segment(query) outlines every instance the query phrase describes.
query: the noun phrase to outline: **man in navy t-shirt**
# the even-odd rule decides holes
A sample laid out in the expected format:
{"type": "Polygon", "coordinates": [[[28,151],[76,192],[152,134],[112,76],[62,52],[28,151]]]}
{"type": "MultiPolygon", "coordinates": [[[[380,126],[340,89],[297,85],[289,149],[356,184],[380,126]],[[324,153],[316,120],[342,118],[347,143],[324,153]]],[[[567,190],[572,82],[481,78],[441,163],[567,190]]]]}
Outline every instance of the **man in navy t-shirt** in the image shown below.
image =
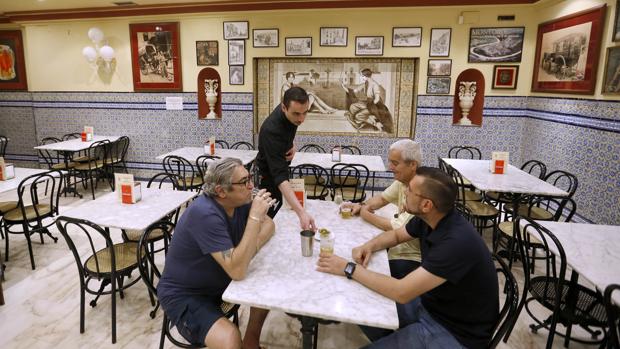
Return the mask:
{"type": "MultiPolygon", "coordinates": [[[[274,223],[266,214],[273,201],[268,192],[261,190],[252,201],[251,192],[253,187],[252,178],[239,159],[228,158],[213,163],[209,166],[204,179],[203,195],[199,196],[185,211],[177,224],[166,259],[164,271],[157,288],[160,304],[181,335],[193,344],[204,345],[210,348],[228,348],[231,343],[238,347],[242,345],[239,329],[225,317],[220,307],[222,294],[232,279],[239,280],[244,278],[251,260],[265,242],[270,239],[275,230],[274,223]]],[[[261,330],[268,310],[251,308],[248,326],[243,342],[243,348],[257,349],[261,330]]]]}
{"type": "Polygon", "coordinates": [[[453,208],[458,190],[451,178],[436,168],[418,167],[415,175],[409,183],[406,193],[406,210],[416,216],[403,227],[385,232],[362,245],[353,249],[352,254],[356,264],[334,255],[321,254],[318,264],[318,270],[352,278],[369,288],[397,302],[400,329],[381,338],[373,337],[370,330],[365,331],[374,342],[367,348],[486,348],[492,337],[494,327],[499,318],[499,292],[496,271],[489,251],[484,242],[472,225],[453,208]],[[421,266],[400,280],[365,269],[373,252],[391,247],[412,239],[420,238],[422,259],[421,266]]]}

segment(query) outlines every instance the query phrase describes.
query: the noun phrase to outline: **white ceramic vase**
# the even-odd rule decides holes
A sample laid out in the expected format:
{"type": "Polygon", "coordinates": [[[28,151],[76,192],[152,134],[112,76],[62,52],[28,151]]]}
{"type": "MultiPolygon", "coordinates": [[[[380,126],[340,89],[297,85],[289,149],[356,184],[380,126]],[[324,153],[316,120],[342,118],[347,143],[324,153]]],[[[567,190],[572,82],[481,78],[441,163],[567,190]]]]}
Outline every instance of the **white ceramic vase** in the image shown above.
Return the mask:
{"type": "Polygon", "coordinates": [[[215,112],[215,108],[217,101],[217,89],[219,85],[216,79],[205,79],[204,87],[205,89],[206,100],[208,104],[210,111],[205,118],[210,119],[214,119],[218,116],[215,112]]]}
{"type": "Polygon", "coordinates": [[[468,117],[470,111],[474,104],[474,99],[476,95],[476,81],[461,81],[459,88],[459,104],[461,111],[462,116],[458,123],[460,125],[464,125],[468,126],[473,125],[471,121],[468,117]]]}

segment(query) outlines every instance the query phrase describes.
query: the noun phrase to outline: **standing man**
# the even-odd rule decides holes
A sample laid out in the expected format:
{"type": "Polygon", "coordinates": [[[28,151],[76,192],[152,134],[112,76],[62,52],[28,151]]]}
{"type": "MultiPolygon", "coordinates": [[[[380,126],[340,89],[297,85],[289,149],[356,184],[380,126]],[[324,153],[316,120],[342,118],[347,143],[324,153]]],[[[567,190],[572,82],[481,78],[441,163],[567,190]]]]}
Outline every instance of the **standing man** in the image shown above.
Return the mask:
{"type": "Polygon", "coordinates": [[[273,201],[268,193],[262,189],[252,201],[252,178],[239,159],[226,158],[209,165],[204,180],[203,194],[196,198],[184,212],[177,225],[166,258],[164,271],[157,288],[158,299],[167,316],[182,336],[192,344],[214,348],[238,348],[257,349],[261,331],[268,310],[251,307],[248,326],[242,343],[239,329],[225,317],[221,309],[222,295],[232,279],[241,280],[246,276],[249,264],[257,252],[274,235],[275,227],[273,222],[266,214],[269,206],[273,201]]]}
{"type": "Polygon", "coordinates": [[[333,254],[321,253],[318,263],[319,271],[345,276],[356,281],[396,302],[400,325],[398,330],[383,337],[374,337],[369,329],[365,331],[373,343],[368,348],[487,348],[499,317],[499,291],[497,275],[489,250],[473,226],[457,212],[454,206],[457,195],[457,187],[450,177],[438,169],[427,167],[418,167],[416,174],[409,184],[406,194],[406,210],[416,216],[400,229],[384,232],[361,246],[353,249],[352,256],[357,265],[333,254]],[[398,244],[418,237],[421,243],[422,265],[404,278],[399,280],[366,269],[372,253],[398,244]]]}
{"type": "MultiPolygon", "coordinates": [[[[351,207],[353,215],[359,214],[364,220],[385,231],[397,229],[405,225],[414,216],[405,210],[405,194],[408,184],[415,175],[417,167],[421,165],[422,155],[420,144],[410,139],[402,139],[395,142],[389,147],[388,158],[388,166],[394,177],[394,182],[379,195],[374,196],[363,203],[343,203],[343,207],[351,207]],[[391,203],[397,206],[398,211],[391,219],[375,214],[375,211],[391,203]]],[[[413,239],[388,249],[388,253],[391,275],[400,280],[420,265],[421,257],[419,239],[413,239]]]]}
{"type": "Polygon", "coordinates": [[[294,86],[285,91],[281,105],[278,105],[263,123],[260,129],[258,143],[258,151],[256,162],[261,180],[260,187],[267,190],[280,203],[275,207],[271,207],[268,213],[269,217],[273,218],[281,207],[283,197],[299,217],[300,224],[302,229],[316,230],[314,219],[304,209],[298,201],[288,179],[288,167],[296,151],[294,143],[297,127],[303,123],[309,108],[309,97],[304,89],[294,86]]]}

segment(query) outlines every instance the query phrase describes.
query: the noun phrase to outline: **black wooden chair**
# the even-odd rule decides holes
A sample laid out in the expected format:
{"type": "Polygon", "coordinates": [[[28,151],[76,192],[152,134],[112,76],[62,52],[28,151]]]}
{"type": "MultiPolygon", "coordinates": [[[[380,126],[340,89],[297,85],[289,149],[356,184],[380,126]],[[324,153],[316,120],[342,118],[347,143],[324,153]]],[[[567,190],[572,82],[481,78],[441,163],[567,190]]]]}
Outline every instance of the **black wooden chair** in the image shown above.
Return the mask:
{"type": "Polygon", "coordinates": [[[239,141],[231,145],[230,149],[238,149],[255,150],[255,148],[251,143],[243,141],[239,141]]]}
{"type": "Polygon", "coordinates": [[[106,171],[109,165],[108,151],[110,142],[107,140],[92,142],[87,150],[86,154],[88,161],[79,163],[74,166],[74,172],[82,177],[82,183],[86,189],[90,183],[91,192],[93,200],[95,199],[95,188],[100,178],[102,178],[107,181],[111,189],[114,190],[114,182],[108,175],[106,171]]]}
{"type": "Polygon", "coordinates": [[[88,293],[96,296],[89,304],[94,308],[100,295],[111,295],[111,321],[112,343],[116,343],[116,294],[118,293],[121,299],[125,298],[123,291],[140,280],[139,277],[125,285],[124,278],[130,277],[133,270],[137,269],[137,243],[133,242],[113,243],[108,231],[90,221],[61,216],[56,219],[56,225],[66,241],[76,261],[80,283],[80,334],[85,332],[85,295],[88,293]],[[73,239],[79,233],[87,239],[89,249],[87,253],[77,247],[73,239]],[[91,288],[92,282],[100,284],[98,288],[91,288]]]}
{"type": "MultiPolygon", "coordinates": [[[[71,161],[76,162],[85,162],[89,160],[87,156],[87,155],[86,151],[79,151],[81,152],[73,153],[71,156],[71,161]]],[[[65,141],[75,139],[81,139],[81,133],[69,133],[62,136],[60,140],[65,141]]]]}
{"type": "Polygon", "coordinates": [[[216,147],[219,147],[224,149],[228,149],[230,148],[229,143],[224,140],[215,140],[216,147]]]}
{"type": "Polygon", "coordinates": [[[340,145],[341,148],[343,152],[346,151],[349,153],[353,155],[362,155],[361,151],[357,146],[351,145],[340,145]]]}
{"type": "Polygon", "coordinates": [[[206,155],[200,155],[196,160],[196,167],[198,171],[200,177],[203,181],[207,170],[210,163],[216,160],[220,159],[220,157],[218,156],[206,155]]]}
{"type": "Polygon", "coordinates": [[[130,143],[130,139],[126,136],[121,136],[115,142],[110,142],[107,154],[108,162],[107,160],[108,172],[111,174],[115,173],[117,168],[123,170],[123,172],[128,173],[126,162],[126,157],[130,143]]]}
{"type": "Polygon", "coordinates": [[[185,188],[185,190],[198,191],[200,190],[203,184],[203,179],[198,169],[188,160],[180,156],[168,155],[163,160],[163,168],[166,173],[174,174],[179,177],[179,183],[177,184],[179,188],[185,188]]]}
{"type": "Polygon", "coordinates": [[[478,160],[482,159],[482,155],[480,150],[476,147],[472,146],[455,146],[450,148],[448,154],[448,158],[452,158],[473,159],[478,160]]]}
{"type": "Polygon", "coordinates": [[[604,300],[607,313],[609,331],[608,332],[607,344],[607,348],[620,348],[620,324],[619,319],[620,309],[620,305],[613,303],[612,296],[614,292],[620,291],[620,285],[616,284],[611,285],[607,286],[604,292],[604,300]]]}
{"type": "Polygon", "coordinates": [[[308,199],[312,199],[325,200],[329,193],[329,174],[325,168],[312,164],[301,164],[289,169],[289,178],[303,178],[305,186],[306,194],[308,199]]]}
{"type": "Polygon", "coordinates": [[[6,155],[6,150],[8,143],[8,139],[6,136],[0,135],[0,157],[5,157],[6,155]]]}
{"type": "Polygon", "coordinates": [[[337,195],[341,195],[344,201],[361,202],[366,199],[366,189],[370,174],[368,168],[362,164],[357,164],[337,163],[330,168],[330,176],[332,192],[332,199],[337,195]]]}
{"type": "Polygon", "coordinates": [[[322,153],[326,153],[325,149],[319,145],[315,144],[305,144],[307,145],[303,145],[299,150],[301,152],[309,152],[322,153]]]}
{"type": "Polygon", "coordinates": [[[519,297],[518,284],[508,265],[500,258],[494,255],[493,260],[500,265],[496,269],[501,286],[501,280],[504,279],[504,284],[503,291],[505,295],[505,300],[503,306],[501,307],[499,319],[494,329],[494,333],[488,348],[492,349],[496,348],[500,341],[507,342],[510,334],[508,331],[514,324],[516,322],[519,315],[518,307],[519,303],[519,297]]]}
{"type": "Polygon", "coordinates": [[[493,228],[493,235],[495,238],[498,221],[499,211],[494,206],[480,201],[468,200],[467,193],[469,191],[464,183],[464,180],[462,176],[457,170],[450,166],[447,168],[458,188],[457,202],[465,206],[470,210],[474,225],[481,235],[485,228],[493,228]]]}

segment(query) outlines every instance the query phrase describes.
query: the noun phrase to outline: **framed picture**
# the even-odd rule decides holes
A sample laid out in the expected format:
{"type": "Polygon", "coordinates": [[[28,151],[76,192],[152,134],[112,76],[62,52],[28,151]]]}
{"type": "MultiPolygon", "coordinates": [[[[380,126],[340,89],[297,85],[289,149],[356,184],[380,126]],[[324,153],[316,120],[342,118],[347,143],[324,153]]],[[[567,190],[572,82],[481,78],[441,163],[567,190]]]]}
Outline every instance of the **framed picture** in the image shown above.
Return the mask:
{"type": "Polygon", "coordinates": [[[253,29],[253,47],[257,48],[272,47],[279,47],[279,29],[253,29]]]}
{"type": "Polygon", "coordinates": [[[494,65],[493,72],[492,89],[516,89],[517,84],[519,65],[494,65]]]}
{"type": "Polygon", "coordinates": [[[285,40],[285,56],[312,56],[312,37],[286,37],[285,40]]]}
{"type": "Polygon", "coordinates": [[[320,27],[320,46],[329,46],[346,47],[348,44],[348,27],[320,27]]]}
{"type": "Polygon", "coordinates": [[[451,34],[451,28],[432,28],[431,31],[429,54],[430,57],[448,57],[450,52],[451,34]]]}
{"type": "Polygon", "coordinates": [[[157,91],[182,91],[179,25],[177,21],[173,23],[148,23],[130,24],[130,40],[132,63],[134,91],[140,92],[157,91]]]}
{"type": "Polygon", "coordinates": [[[620,94],[620,46],[607,48],[606,60],[605,61],[604,80],[602,88],[602,93],[616,94],[620,94]]]}
{"type": "Polygon", "coordinates": [[[27,83],[25,67],[22,34],[20,30],[0,31],[0,90],[27,90],[27,83]]]}
{"type": "Polygon", "coordinates": [[[229,66],[229,84],[232,85],[244,85],[244,67],[245,66],[242,65],[238,66],[229,66]]]}
{"type": "Polygon", "coordinates": [[[450,94],[451,77],[428,77],[427,80],[426,94],[450,94]]]}
{"type": "Polygon", "coordinates": [[[393,27],[392,36],[392,47],[421,47],[422,28],[420,27],[393,27]]]}
{"type": "Polygon", "coordinates": [[[279,58],[256,58],[254,73],[254,89],[256,104],[254,130],[258,130],[273,108],[281,103],[284,93],[293,86],[303,87],[311,95],[306,120],[297,130],[297,134],[332,136],[338,135],[354,137],[364,136],[373,137],[412,137],[416,123],[415,96],[415,85],[412,78],[417,72],[418,59],[411,58],[356,57],[350,58],[277,57],[279,58]],[[376,99],[380,100],[376,103],[367,103],[367,98],[376,99]]]}
{"type": "Polygon", "coordinates": [[[245,40],[228,40],[228,65],[245,65],[245,40]]]}
{"type": "Polygon", "coordinates": [[[538,28],[537,40],[532,83],[532,91],[540,92],[587,94],[593,94],[596,82],[597,69],[601,40],[602,28],[604,23],[606,4],[595,8],[573,14],[540,24],[538,28]]]}
{"type": "Polygon", "coordinates": [[[358,56],[382,56],[383,54],[384,36],[356,36],[355,55],[358,56]]]}
{"type": "Polygon", "coordinates": [[[620,0],[616,0],[615,15],[614,26],[613,28],[612,41],[616,42],[620,41],[620,22],[619,18],[620,8],[620,0]]]}
{"type": "Polygon", "coordinates": [[[219,65],[218,41],[196,41],[196,57],[198,66],[215,66],[219,65]]]}
{"type": "Polygon", "coordinates": [[[427,76],[451,76],[451,71],[452,59],[429,59],[428,62],[427,76]]]}
{"type": "Polygon", "coordinates": [[[524,40],[524,27],[501,27],[497,28],[470,28],[468,63],[474,63],[499,62],[521,62],[523,42],[524,40]]]}
{"type": "Polygon", "coordinates": [[[249,39],[249,21],[240,21],[228,22],[224,21],[223,26],[224,40],[243,39],[249,39]]]}

